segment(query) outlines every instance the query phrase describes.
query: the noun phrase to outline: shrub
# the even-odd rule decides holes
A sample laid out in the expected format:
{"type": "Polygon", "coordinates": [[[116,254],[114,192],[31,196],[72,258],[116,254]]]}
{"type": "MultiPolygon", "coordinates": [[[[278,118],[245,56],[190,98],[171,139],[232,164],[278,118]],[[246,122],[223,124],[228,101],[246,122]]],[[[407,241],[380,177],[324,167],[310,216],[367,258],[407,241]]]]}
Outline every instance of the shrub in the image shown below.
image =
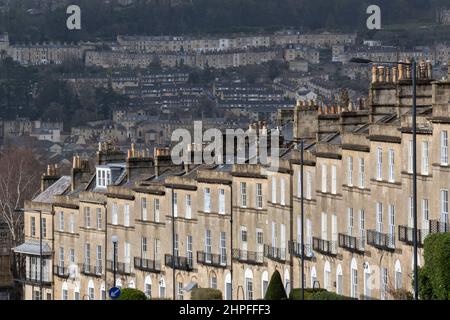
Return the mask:
{"type": "Polygon", "coordinates": [[[287,297],[281,278],[280,274],[276,269],[272,276],[265,296],[265,300],[280,300],[287,299],[287,297]]]}
{"type": "MultiPolygon", "coordinates": [[[[304,288],[305,292],[304,294],[305,300],[313,300],[312,297],[314,293],[322,292],[326,291],[325,289],[321,288],[314,289],[310,288],[304,288]]],[[[300,288],[295,288],[291,290],[289,297],[290,300],[301,300],[301,293],[302,289],[300,288]]]]}
{"type": "Polygon", "coordinates": [[[436,234],[432,234],[427,236],[424,242],[424,267],[419,270],[419,294],[422,299],[427,299],[448,300],[450,296],[450,233],[438,233],[436,234]]]}
{"type": "Polygon", "coordinates": [[[223,299],[221,291],[216,289],[208,288],[196,288],[192,290],[191,295],[191,300],[221,300],[223,299]]]}
{"type": "MultiPolygon", "coordinates": [[[[330,292],[325,289],[321,288],[315,289],[309,288],[305,288],[305,300],[354,300],[354,298],[352,298],[341,295],[331,292],[330,292]]],[[[289,299],[294,300],[301,300],[301,288],[295,288],[297,289],[292,289],[290,294],[289,299]]]]}
{"type": "Polygon", "coordinates": [[[145,293],[139,290],[131,288],[123,288],[125,289],[121,289],[121,294],[117,300],[147,300],[145,293]]]}

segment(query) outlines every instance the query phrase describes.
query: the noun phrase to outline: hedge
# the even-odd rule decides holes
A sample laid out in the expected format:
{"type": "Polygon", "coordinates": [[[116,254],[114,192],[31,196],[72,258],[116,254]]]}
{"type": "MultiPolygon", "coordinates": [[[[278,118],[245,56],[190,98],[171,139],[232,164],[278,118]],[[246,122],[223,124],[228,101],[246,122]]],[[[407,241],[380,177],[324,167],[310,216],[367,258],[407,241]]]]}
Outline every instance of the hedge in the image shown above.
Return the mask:
{"type": "MultiPolygon", "coordinates": [[[[326,289],[320,288],[315,289],[309,288],[305,288],[305,300],[356,300],[356,299],[348,297],[331,292],[327,291],[326,289]]],[[[301,288],[296,288],[291,290],[289,297],[290,300],[301,300],[301,288]]]]}
{"type": "Polygon", "coordinates": [[[141,291],[133,288],[123,288],[125,289],[121,289],[121,293],[118,299],[116,300],[147,300],[147,298],[144,292],[141,291]]]}
{"type": "Polygon", "coordinates": [[[436,233],[427,236],[424,242],[424,264],[423,268],[419,269],[419,295],[421,299],[450,300],[450,233],[436,233]]]}
{"type": "Polygon", "coordinates": [[[265,297],[265,300],[280,300],[287,299],[286,291],[285,291],[281,277],[281,276],[278,270],[275,270],[275,271],[272,275],[265,297]]]}
{"type": "Polygon", "coordinates": [[[192,290],[191,295],[191,300],[223,300],[222,292],[220,290],[209,288],[196,288],[192,290]]]}

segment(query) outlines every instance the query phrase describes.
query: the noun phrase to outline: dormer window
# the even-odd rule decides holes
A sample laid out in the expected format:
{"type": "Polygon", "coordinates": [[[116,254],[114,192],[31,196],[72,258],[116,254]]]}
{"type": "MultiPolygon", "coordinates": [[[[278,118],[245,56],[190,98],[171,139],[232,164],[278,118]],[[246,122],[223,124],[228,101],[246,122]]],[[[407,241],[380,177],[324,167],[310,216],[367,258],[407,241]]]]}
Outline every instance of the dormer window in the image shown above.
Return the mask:
{"type": "Polygon", "coordinates": [[[97,168],[97,172],[96,176],[97,182],[97,187],[104,188],[111,184],[111,169],[107,168],[97,168]]]}

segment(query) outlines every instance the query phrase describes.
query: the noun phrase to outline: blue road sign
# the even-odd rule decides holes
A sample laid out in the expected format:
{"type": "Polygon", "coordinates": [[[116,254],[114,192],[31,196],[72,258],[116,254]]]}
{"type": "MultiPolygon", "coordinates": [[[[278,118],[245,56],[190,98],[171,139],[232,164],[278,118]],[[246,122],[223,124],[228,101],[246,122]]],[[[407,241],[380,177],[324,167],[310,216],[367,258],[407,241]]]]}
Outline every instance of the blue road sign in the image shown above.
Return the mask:
{"type": "Polygon", "coordinates": [[[116,287],[112,287],[109,291],[109,294],[110,298],[114,300],[118,298],[121,294],[121,292],[120,288],[116,287]]]}

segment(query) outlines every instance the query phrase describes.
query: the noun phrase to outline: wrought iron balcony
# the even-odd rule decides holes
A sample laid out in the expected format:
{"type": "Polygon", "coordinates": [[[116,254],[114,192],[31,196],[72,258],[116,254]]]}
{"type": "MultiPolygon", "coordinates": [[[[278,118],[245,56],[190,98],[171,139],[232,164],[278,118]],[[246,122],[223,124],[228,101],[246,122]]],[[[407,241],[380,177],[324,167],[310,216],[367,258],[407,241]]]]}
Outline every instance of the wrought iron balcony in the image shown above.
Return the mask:
{"type": "Polygon", "coordinates": [[[192,261],[189,261],[189,259],[185,257],[177,256],[175,256],[175,260],[173,256],[169,254],[165,254],[165,264],[166,266],[171,268],[175,267],[175,269],[188,271],[192,271],[193,270],[193,266],[192,261]]]}
{"type": "Polygon", "coordinates": [[[81,264],[80,267],[80,272],[83,274],[90,276],[94,276],[98,277],[102,275],[103,271],[103,269],[101,265],[97,266],[93,266],[88,264],[81,264]]]}
{"type": "Polygon", "coordinates": [[[364,253],[365,247],[365,239],[363,238],[358,238],[345,234],[339,233],[338,238],[338,246],[348,251],[355,253],[364,253]]]}
{"type": "MultiPolygon", "coordinates": [[[[414,237],[413,239],[414,233],[414,228],[413,228],[406,226],[399,226],[398,229],[398,240],[402,242],[409,245],[414,245],[414,237]]],[[[428,235],[428,230],[424,230],[418,229],[417,232],[417,240],[418,246],[423,246],[423,242],[424,238],[428,235]]]]}
{"type": "Polygon", "coordinates": [[[159,273],[161,270],[161,265],[160,261],[145,259],[138,257],[134,257],[134,268],[140,270],[155,273],[159,273]]]}
{"type": "MultiPolygon", "coordinates": [[[[294,241],[290,241],[289,244],[289,254],[293,255],[293,256],[301,258],[302,252],[301,247],[301,243],[299,243],[294,241]]],[[[304,259],[307,260],[312,260],[314,256],[312,248],[312,246],[308,244],[304,244],[304,252],[305,256],[304,259]]]]}
{"type": "Polygon", "coordinates": [[[367,230],[367,244],[379,249],[383,250],[387,250],[390,251],[395,250],[395,239],[394,234],[386,234],[379,232],[375,230],[367,230]]]}
{"type": "Polygon", "coordinates": [[[116,266],[113,269],[113,265],[114,265],[112,260],[107,260],[107,271],[114,272],[114,269],[115,269],[116,273],[123,275],[130,275],[131,273],[131,264],[129,263],[120,262],[116,262],[116,266]]]}
{"type": "Polygon", "coordinates": [[[69,267],[59,266],[61,265],[55,265],[54,268],[54,275],[61,278],[68,278],[70,276],[70,272],[69,267]]]}
{"type": "Polygon", "coordinates": [[[283,263],[286,261],[286,250],[285,248],[281,248],[273,247],[269,245],[264,245],[264,256],[274,261],[280,262],[283,263]]]}
{"type": "Polygon", "coordinates": [[[255,265],[259,265],[264,263],[264,253],[262,252],[255,252],[237,249],[233,249],[233,259],[238,261],[242,263],[252,264],[255,265]]]}
{"type": "Polygon", "coordinates": [[[429,223],[429,232],[432,233],[442,233],[449,232],[449,224],[445,222],[443,222],[436,220],[430,220],[429,223]]]}
{"type": "Polygon", "coordinates": [[[198,251],[197,254],[197,262],[201,264],[215,267],[224,268],[226,267],[227,259],[226,255],[213,254],[200,251],[198,251]]]}
{"type": "Polygon", "coordinates": [[[52,278],[48,270],[43,270],[42,276],[42,280],[41,282],[41,277],[40,270],[37,269],[39,268],[34,268],[31,270],[26,270],[19,271],[19,275],[18,276],[15,280],[23,283],[27,283],[35,285],[40,285],[41,283],[45,286],[49,286],[53,283],[52,278]]]}
{"type": "Polygon", "coordinates": [[[336,246],[336,242],[334,241],[325,240],[318,238],[313,237],[313,250],[324,255],[332,256],[336,256],[337,254],[336,246]]]}

